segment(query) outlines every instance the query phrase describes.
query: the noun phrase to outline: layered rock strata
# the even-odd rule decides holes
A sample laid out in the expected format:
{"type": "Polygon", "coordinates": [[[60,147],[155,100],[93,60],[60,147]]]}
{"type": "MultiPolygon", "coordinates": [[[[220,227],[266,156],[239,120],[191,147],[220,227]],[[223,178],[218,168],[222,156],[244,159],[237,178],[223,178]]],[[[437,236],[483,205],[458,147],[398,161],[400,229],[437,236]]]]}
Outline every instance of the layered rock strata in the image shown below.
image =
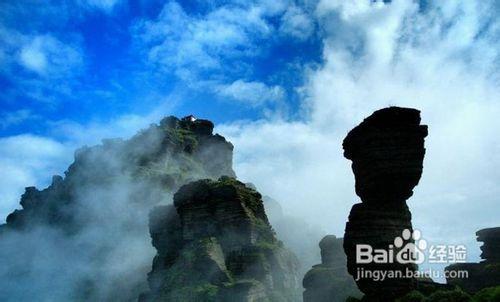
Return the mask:
{"type": "Polygon", "coordinates": [[[478,242],[483,242],[481,249],[481,255],[482,261],[479,263],[459,263],[453,264],[445,268],[448,273],[447,283],[453,285],[458,286],[466,291],[470,293],[474,293],[484,288],[500,285],[500,227],[481,229],[476,232],[478,242]],[[459,270],[467,272],[467,276],[458,275],[459,270]]]}
{"type": "Polygon", "coordinates": [[[356,285],[353,278],[348,274],[346,266],[347,260],[346,256],[343,250],[343,238],[337,238],[333,235],[327,235],[320,241],[319,245],[321,252],[321,264],[315,265],[307,272],[303,280],[303,286],[305,290],[303,294],[303,302],[344,302],[349,296],[356,297],[362,296],[356,285]]]}
{"type": "MultiPolygon", "coordinates": [[[[425,152],[424,139],[427,135],[427,126],[420,124],[420,111],[408,108],[390,107],[375,112],[356,127],[349,132],[343,143],[344,156],[352,161],[352,169],[354,173],[356,194],[361,198],[362,202],[354,205],[351,210],[345,231],[344,242],[344,249],[347,256],[347,271],[355,278],[358,286],[370,301],[390,301],[414,288],[415,281],[410,278],[387,278],[382,281],[375,281],[373,276],[366,275],[362,276],[360,272],[387,271],[403,273],[417,269],[415,263],[400,263],[396,261],[389,263],[357,263],[356,246],[362,244],[369,245],[374,249],[383,249],[388,251],[392,245],[395,255],[400,251],[394,247],[395,238],[400,237],[405,229],[412,231],[411,214],[406,204],[406,200],[413,195],[413,189],[418,183],[422,173],[425,152]]],[[[411,237],[406,243],[413,243],[411,237]]]]}
{"type": "Polygon", "coordinates": [[[235,176],[232,166],[233,145],[221,136],[213,133],[214,124],[208,120],[189,118],[178,118],[169,116],[143,130],[127,140],[117,139],[105,139],[100,145],[82,148],[76,151],[74,161],[62,177],[56,175],[48,188],[41,190],[34,187],[27,187],[20,201],[22,209],[16,210],[7,217],[6,224],[0,226],[0,282],[5,285],[0,292],[0,301],[136,301],[139,294],[148,288],[146,274],[150,268],[151,259],[155,252],[151,246],[148,228],[148,213],[153,207],[166,200],[181,186],[194,180],[209,178],[216,179],[224,175],[235,176]]]}
{"type": "Polygon", "coordinates": [[[478,242],[484,242],[480,249],[482,250],[481,257],[484,263],[500,263],[500,227],[493,228],[489,228],[480,230],[476,232],[478,242]]]}
{"type": "MultiPolygon", "coordinates": [[[[75,159],[66,172],[64,178],[57,175],[53,177],[52,184],[42,191],[34,187],[27,187],[20,200],[21,210],[16,210],[7,217],[5,225],[0,225],[0,229],[11,228],[20,229],[34,227],[41,224],[62,225],[66,228],[77,219],[78,212],[72,208],[80,197],[78,193],[85,189],[98,190],[124,180],[147,184],[148,189],[158,189],[169,192],[177,190],[181,185],[193,180],[203,178],[217,178],[224,175],[234,177],[235,173],[232,168],[232,159],[233,145],[220,135],[213,133],[214,124],[210,121],[201,119],[192,120],[185,118],[181,119],[171,116],[161,120],[159,125],[153,124],[128,140],[116,139],[105,139],[101,145],[80,148],[75,153],[75,159]]],[[[129,200],[123,199],[124,204],[129,200]]]]}
{"type": "Polygon", "coordinates": [[[267,219],[260,194],[237,180],[227,177],[222,177],[218,181],[206,180],[196,181],[182,187],[174,196],[174,205],[155,209],[151,215],[150,226],[153,243],[158,252],[153,263],[153,268],[149,276],[150,291],[140,296],[141,301],[264,301],[300,301],[298,278],[298,262],[294,255],[286,249],[276,237],[267,219]]]}

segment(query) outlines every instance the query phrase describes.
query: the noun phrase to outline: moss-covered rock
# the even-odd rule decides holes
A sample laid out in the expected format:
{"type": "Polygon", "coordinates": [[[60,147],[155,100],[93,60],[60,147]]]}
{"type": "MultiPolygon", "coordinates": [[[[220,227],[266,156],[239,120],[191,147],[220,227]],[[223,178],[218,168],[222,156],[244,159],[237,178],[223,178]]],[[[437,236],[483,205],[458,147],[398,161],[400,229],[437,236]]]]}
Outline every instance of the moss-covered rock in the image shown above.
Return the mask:
{"type": "MultiPolygon", "coordinates": [[[[194,180],[207,178],[216,179],[224,175],[235,176],[232,166],[232,145],[221,136],[213,133],[213,123],[207,120],[166,117],[158,124],[153,124],[128,140],[116,139],[103,140],[102,144],[91,147],[83,147],[76,151],[74,161],[67,170],[64,177],[54,176],[51,186],[42,190],[32,187],[27,188],[20,201],[22,209],[9,214],[6,225],[0,225],[0,242],[5,244],[0,251],[1,257],[9,267],[4,269],[3,277],[14,285],[1,292],[0,300],[4,301],[6,295],[12,300],[38,300],[135,301],[139,293],[147,289],[146,275],[153,252],[148,246],[149,239],[147,216],[152,207],[168,200],[179,187],[194,180]],[[63,273],[58,259],[53,259],[54,263],[46,264],[46,260],[36,260],[40,253],[35,249],[29,249],[25,246],[42,246],[46,253],[64,259],[63,273]],[[54,276],[54,281],[50,288],[43,287],[39,275],[54,276]],[[115,264],[127,250],[131,250],[129,259],[122,265],[115,264]],[[23,271],[14,276],[10,271],[23,271]]],[[[160,250],[169,251],[154,259],[155,267],[165,266],[178,256],[175,247],[179,245],[175,229],[177,224],[171,224],[171,228],[156,228],[152,235],[154,245],[160,250]]],[[[157,223],[163,226],[162,214],[157,223]]],[[[151,275],[152,281],[157,276],[151,275]]]]}
{"type": "MultiPolygon", "coordinates": [[[[153,124],[128,140],[114,139],[105,139],[102,144],[92,147],[82,147],[75,152],[75,161],[69,166],[64,178],[56,175],[49,187],[41,191],[33,187],[28,187],[19,202],[24,209],[15,211],[7,217],[7,224],[2,228],[16,228],[31,227],[41,224],[58,225],[70,229],[83,222],[76,222],[78,212],[72,208],[77,201],[79,192],[86,188],[98,190],[107,185],[113,185],[125,179],[138,183],[152,184],[154,188],[164,192],[173,192],[181,186],[195,179],[208,178],[216,179],[225,175],[234,177],[235,173],[232,169],[232,154],[233,146],[220,135],[212,135],[213,125],[210,121],[200,119],[192,121],[171,116],[163,119],[159,125],[153,124]]],[[[136,194],[145,202],[144,193],[142,190],[136,194]]],[[[153,196],[153,203],[160,201],[153,196]]],[[[149,185],[146,189],[153,189],[149,185]]]]}
{"type": "Polygon", "coordinates": [[[153,269],[150,275],[150,292],[141,296],[141,301],[212,301],[211,299],[218,301],[301,301],[298,283],[298,261],[276,237],[269,223],[263,207],[261,196],[258,192],[233,178],[223,176],[217,181],[206,179],[190,183],[180,188],[174,196],[174,207],[168,212],[158,208],[151,216],[151,231],[153,243],[158,250],[157,261],[153,263],[153,269]],[[160,234],[167,234],[172,230],[177,230],[170,237],[181,240],[174,243],[157,244],[154,239],[160,234]],[[169,257],[176,253],[175,259],[169,257]],[[176,250],[170,250],[174,245],[176,250]],[[199,294],[201,288],[203,296],[199,294]]]}

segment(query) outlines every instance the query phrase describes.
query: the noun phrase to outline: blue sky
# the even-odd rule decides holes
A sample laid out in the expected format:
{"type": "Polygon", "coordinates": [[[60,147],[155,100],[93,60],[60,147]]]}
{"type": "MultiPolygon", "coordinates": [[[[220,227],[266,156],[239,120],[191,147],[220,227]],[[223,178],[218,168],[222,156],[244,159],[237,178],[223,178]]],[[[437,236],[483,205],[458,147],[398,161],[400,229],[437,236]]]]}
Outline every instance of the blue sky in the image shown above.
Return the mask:
{"type": "Polygon", "coordinates": [[[414,195],[408,202],[413,214],[413,223],[431,243],[468,243],[472,248],[471,257],[476,260],[479,254],[474,235],[477,229],[498,225],[500,166],[500,119],[500,17],[499,1],[423,1],[397,0],[390,2],[364,0],[176,1],[78,0],[77,1],[27,1],[0,2],[0,180],[0,213],[2,217],[18,206],[18,198],[26,185],[45,186],[53,174],[61,174],[72,160],[73,149],[85,144],[95,144],[105,137],[127,137],[165,115],[195,115],[216,121],[216,129],[235,144],[234,165],[238,178],[255,183],[261,191],[280,201],[286,213],[300,217],[330,233],[341,235],[351,206],[357,201],[349,162],[342,157],[341,143],[347,132],[375,110],[390,105],[414,107],[422,111],[423,122],[429,126],[423,177],[414,195]]]}
{"type": "Polygon", "coordinates": [[[277,107],[288,117],[294,117],[298,105],[295,87],[299,87],[303,79],[300,69],[321,61],[320,40],[309,12],[314,8],[293,6],[294,11],[284,2],[271,5],[206,2],[188,1],[180,2],[96,0],[75,2],[51,1],[41,9],[33,9],[37,1],[20,3],[12,1],[3,2],[1,32],[3,67],[0,75],[2,124],[0,129],[2,136],[19,134],[27,131],[45,135],[51,132],[51,122],[69,120],[84,124],[90,121],[106,121],[127,113],[144,114],[159,106],[169,106],[165,113],[180,115],[192,113],[222,122],[238,119],[254,119],[262,117],[264,107],[274,111],[277,107]],[[244,95],[245,91],[255,91],[256,95],[244,95]],[[246,14],[253,9],[253,15],[246,14]]]}

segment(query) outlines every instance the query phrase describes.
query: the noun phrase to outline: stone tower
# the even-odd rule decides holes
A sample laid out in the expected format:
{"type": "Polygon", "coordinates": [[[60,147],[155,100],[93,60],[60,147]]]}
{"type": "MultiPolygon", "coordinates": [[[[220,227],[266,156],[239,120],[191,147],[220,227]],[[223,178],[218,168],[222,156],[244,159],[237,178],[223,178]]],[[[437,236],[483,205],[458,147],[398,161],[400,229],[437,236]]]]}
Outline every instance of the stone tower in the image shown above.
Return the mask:
{"type": "MultiPolygon", "coordinates": [[[[345,231],[344,242],[344,249],[347,256],[347,265],[348,271],[356,280],[361,271],[399,271],[403,273],[407,270],[414,271],[417,266],[413,263],[373,263],[361,264],[356,261],[356,245],[363,244],[369,245],[374,249],[390,250],[392,247],[396,255],[398,249],[394,247],[394,239],[402,235],[404,229],[412,231],[411,216],[406,201],[413,193],[413,189],[418,183],[422,173],[425,150],[424,145],[424,139],[427,135],[427,126],[420,124],[420,113],[417,109],[390,107],[375,112],[356,127],[349,132],[343,143],[344,156],[352,161],[352,169],[355,176],[355,189],[362,202],[354,205],[351,210],[345,231]]],[[[377,281],[370,277],[358,279],[357,285],[370,301],[389,301],[411,290],[414,285],[414,280],[410,278],[393,278],[377,281]]],[[[406,242],[413,242],[411,238],[406,242]]]]}

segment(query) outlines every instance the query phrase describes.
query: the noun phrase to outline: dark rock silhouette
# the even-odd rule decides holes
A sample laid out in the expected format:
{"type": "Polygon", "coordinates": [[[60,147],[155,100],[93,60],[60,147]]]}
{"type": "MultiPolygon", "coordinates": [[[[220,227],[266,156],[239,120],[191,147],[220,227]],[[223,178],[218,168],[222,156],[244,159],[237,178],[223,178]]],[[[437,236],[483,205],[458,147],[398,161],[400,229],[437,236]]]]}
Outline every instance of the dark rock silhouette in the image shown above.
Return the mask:
{"type": "MultiPolygon", "coordinates": [[[[352,161],[352,168],[355,176],[356,188],[356,194],[361,198],[362,202],[354,205],[351,210],[345,231],[344,242],[344,249],[347,256],[347,264],[348,272],[356,279],[360,270],[369,271],[399,271],[403,273],[407,270],[413,271],[417,266],[413,263],[375,263],[361,264],[356,262],[356,244],[368,244],[374,249],[382,249],[387,250],[393,244],[396,237],[400,236],[405,229],[412,231],[411,214],[406,204],[406,200],[413,195],[413,189],[418,183],[422,173],[425,150],[424,145],[424,139],[427,135],[427,126],[420,124],[420,112],[416,109],[393,107],[377,110],[359,125],[349,132],[343,143],[344,156],[352,161]]],[[[359,288],[366,296],[369,301],[389,301],[410,291],[414,286],[415,281],[410,278],[392,278],[381,281],[375,281],[369,277],[356,281],[359,288]]],[[[399,249],[394,249],[396,254],[399,249]]],[[[413,242],[411,238],[408,242],[413,242]]]]}
{"type": "Polygon", "coordinates": [[[320,241],[319,245],[321,252],[321,264],[315,265],[306,274],[303,280],[303,286],[305,290],[303,294],[303,302],[344,302],[349,296],[358,297],[361,295],[352,277],[348,274],[346,266],[347,259],[343,249],[343,238],[337,238],[333,235],[327,235],[320,241]]]}
{"type": "Polygon", "coordinates": [[[140,296],[141,301],[301,301],[298,280],[298,260],[277,239],[268,221],[260,194],[251,188],[233,178],[223,177],[217,181],[203,180],[193,182],[180,188],[174,196],[174,205],[155,209],[151,215],[150,225],[153,244],[159,251],[153,262],[153,268],[149,276],[150,291],[140,296]]]}
{"type": "Polygon", "coordinates": [[[500,263],[500,227],[496,227],[494,228],[489,228],[480,230],[476,233],[478,241],[485,243],[481,247],[481,257],[484,261],[482,262],[489,263],[500,263]]]}
{"type": "MultiPolygon", "coordinates": [[[[479,263],[457,263],[446,267],[445,270],[449,272],[447,282],[452,285],[458,286],[466,291],[470,293],[475,293],[484,288],[500,285],[500,227],[481,229],[476,232],[477,240],[484,243],[481,247],[482,252],[481,257],[483,260],[479,263]],[[450,272],[457,272],[460,271],[467,271],[469,275],[465,278],[450,278],[450,272]]],[[[451,275],[457,276],[457,273],[451,275]]]]}

